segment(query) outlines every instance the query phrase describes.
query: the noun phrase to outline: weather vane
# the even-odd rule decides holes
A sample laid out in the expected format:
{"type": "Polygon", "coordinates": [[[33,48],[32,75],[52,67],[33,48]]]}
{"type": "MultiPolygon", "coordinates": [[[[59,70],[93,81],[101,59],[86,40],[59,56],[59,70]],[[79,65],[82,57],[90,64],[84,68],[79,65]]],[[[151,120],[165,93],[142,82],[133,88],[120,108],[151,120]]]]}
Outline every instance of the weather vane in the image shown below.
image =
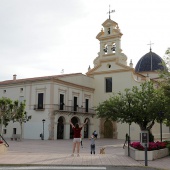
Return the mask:
{"type": "Polygon", "coordinates": [[[109,20],[110,18],[110,13],[116,12],[114,11],[116,10],[111,10],[110,12],[110,4],[109,6],[109,12],[107,12],[107,15],[109,13],[109,20]]]}
{"type": "Polygon", "coordinates": [[[151,45],[155,44],[150,42],[152,41],[149,42],[151,43],[146,45],[150,45],[150,51],[152,51],[151,45]]]}

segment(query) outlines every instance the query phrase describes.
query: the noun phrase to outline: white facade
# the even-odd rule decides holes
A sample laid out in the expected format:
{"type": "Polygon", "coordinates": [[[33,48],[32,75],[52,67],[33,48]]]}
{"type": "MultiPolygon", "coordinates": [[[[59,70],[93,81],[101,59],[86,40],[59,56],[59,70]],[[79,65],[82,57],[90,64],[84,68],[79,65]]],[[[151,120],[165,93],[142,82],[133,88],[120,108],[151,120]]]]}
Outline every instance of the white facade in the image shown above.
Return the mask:
{"type": "MultiPolygon", "coordinates": [[[[0,97],[7,97],[13,100],[19,100],[21,101],[26,100],[26,111],[28,116],[32,116],[32,119],[23,125],[23,138],[28,139],[40,139],[40,134],[44,132],[44,139],[67,139],[72,138],[72,131],[69,122],[72,118],[73,123],[84,123],[85,119],[89,119],[88,124],[82,131],[82,136],[86,138],[91,135],[94,130],[98,131],[100,138],[107,137],[121,139],[125,139],[125,135],[129,132],[129,124],[122,124],[115,122],[107,121],[103,119],[98,119],[95,115],[94,107],[110,97],[114,91],[115,94],[120,91],[124,91],[125,88],[131,88],[134,86],[138,86],[149,78],[135,73],[133,68],[132,63],[127,67],[127,56],[122,53],[121,44],[121,39],[122,33],[121,33],[117,23],[109,19],[108,19],[102,24],[104,28],[103,28],[96,38],[100,41],[100,50],[97,57],[94,60],[94,68],[90,69],[85,76],[81,73],[42,77],[23,79],[17,79],[15,74],[12,80],[0,82],[0,97]],[[111,91],[106,92],[106,81],[112,81],[111,91]],[[46,122],[42,122],[43,118],[46,122]]],[[[19,124],[11,122],[6,128],[6,133],[2,135],[7,138],[11,137],[13,133],[21,134],[19,124]]],[[[140,130],[138,125],[134,124],[130,125],[131,139],[133,140],[138,140],[140,130]]],[[[156,124],[153,128],[153,134],[159,134],[159,126],[156,124]]],[[[164,133],[169,134],[169,128],[163,126],[164,133]]]]}
{"type": "MultiPolygon", "coordinates": [[[[87,117],[89,120],[89,125],[88,127],[89,133],[92,133],[92,128],[90,128],[93,123],[93,118],[94,112],[93,105],[94,97],[93,78],[88,78],[80,73],[76,73],[78,74],[74,74],[55,76],[27,79],[13,80],[5,81],[0,83],[0,96],[10,98],[13,100],[26,100],[26,111],[28,116],[32,116],[32,119],[24,124],[23,129],[23,138],[28,139],[40,139],[40,134],[43,133],[43,124],[42,120],[45,119],[44,126],[44,139],[57,139],[57,130],[58,120],[62,115],[64,127],[64,134],[63,139],[70,139],[70,126],[69,122],[72,117],[76,117],[79,123],[83,123],[87,117]],[[64,104],[63,109],[60,109],[61,95],[64,104]],[[76,106],[77,111],[74,112],[74,97],[77,101],[76,106]],[[76,78],[80,83],[75,84],[71,82],[76,82],[76,78]],[[84,110],[88,108],[88,111],[84,110]],[[88,101],[88,106],[86,105],[88,101]]],[[[19,124],[11,122],[6,128],[6,134],[3,134],[4,137],[10,138],[15,130],[12,129],[16,128],[16,134],[21,134],[19,124]]]]}

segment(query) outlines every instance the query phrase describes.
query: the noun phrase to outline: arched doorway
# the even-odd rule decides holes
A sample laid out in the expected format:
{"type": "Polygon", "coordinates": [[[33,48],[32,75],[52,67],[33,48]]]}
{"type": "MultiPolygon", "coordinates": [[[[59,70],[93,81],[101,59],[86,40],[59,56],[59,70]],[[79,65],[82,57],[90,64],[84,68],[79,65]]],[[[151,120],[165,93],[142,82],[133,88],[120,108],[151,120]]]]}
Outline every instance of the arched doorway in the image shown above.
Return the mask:
{"type": "MultiPolygon", "coordinates": [[[[72,125],[76,125],[78,122],[78,118],[77,117],[73,117],[71,120],[71,122],[74,124],[72,125]]],[[[70,124],[70,139],[73,139],[73,130],[70,124]]]]}
{"type": "MultiPolygon", "coordinates": [[[[84,138],[88,138],[89,137],[89,120],[88,118],[88,123],[86,124],[85,123],[84,129],[84,138]]],[[[87,118],[84,120],[84,123],[86,122],[87,118]]]]}
{"type": "Polygon", "coordinates": [[[64,137],[64,119],[61,115],[61,118],[60,116],[58,120],[57,131],[57,139],[63,139],[64,137]]]}
{"type": "Polygon", "coordinates": [[[113,125],[111,121],[110,120],[106,120],[108,121],[105,121],[104,126],[104,138],[113,138],[113,125]]]}

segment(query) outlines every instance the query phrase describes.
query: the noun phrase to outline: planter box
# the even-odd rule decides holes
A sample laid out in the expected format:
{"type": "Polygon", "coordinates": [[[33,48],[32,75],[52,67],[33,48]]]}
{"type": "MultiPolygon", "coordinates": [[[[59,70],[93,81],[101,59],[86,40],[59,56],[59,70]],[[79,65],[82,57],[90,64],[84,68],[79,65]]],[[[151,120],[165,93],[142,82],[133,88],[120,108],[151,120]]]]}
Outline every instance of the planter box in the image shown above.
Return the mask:
{"type": "Polygon", "coordinates": [[[7,152],[7,148],[4,144],[0,144],[0,154],[3,154],[7,152]]]}
{"type": "MultiPolygon", "coordinates": [[[[150,161],[161,158],[168,156],[169,154],[168,148],[164,148],[164,149],[149,151],[147,151],[147,159],[150,161]]],[[[145,160],[145,151],[140,151],[135,149],[131,147],[130,148],[130,157],[136,160],[145,160]]],[[[126,145],[125,150],[125,155],[128,155],[128,148],[126,145]]]]}

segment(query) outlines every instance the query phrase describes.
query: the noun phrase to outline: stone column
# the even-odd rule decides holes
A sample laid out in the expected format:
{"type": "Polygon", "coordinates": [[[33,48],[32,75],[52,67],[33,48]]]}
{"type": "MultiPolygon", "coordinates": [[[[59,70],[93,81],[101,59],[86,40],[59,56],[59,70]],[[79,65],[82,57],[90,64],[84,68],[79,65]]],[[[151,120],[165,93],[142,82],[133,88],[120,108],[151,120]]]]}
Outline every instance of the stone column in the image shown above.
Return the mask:
{"type": "Polygon", "coordinates": [[[118,54],[122,51],[119,50],[121,49],[120,40],[121,39],[117,39],[115,43],[116,43],[116,49],[115,53],[118,54]]]}
{"type": "Polygon", "coordinates": [[[111,42],[108,42],[107,46],[108,44],[108,50],[107,54],[111,54],[112,53],[112,49],[111,51],[112,46],[111,42]]]}
{"type": "Polygon", "coordinates": [[[49,121],[50,119],[49,128],[48,127],[49,130],[49,140],[54,140],[54,122],[55,116],[53,111],[49,112],[49,121]]]}
{"type": "Polygon", "coordinates": [[[102,42],[100,42],[100,54],[103,55],[105,54],[104,49],[104,43],[102,42]]]}
{"type": "Polygon", "coordinates": [[[70,139],[70,123],[68,122],[67,121],[64,125],[64,139],[70,139]]]}

